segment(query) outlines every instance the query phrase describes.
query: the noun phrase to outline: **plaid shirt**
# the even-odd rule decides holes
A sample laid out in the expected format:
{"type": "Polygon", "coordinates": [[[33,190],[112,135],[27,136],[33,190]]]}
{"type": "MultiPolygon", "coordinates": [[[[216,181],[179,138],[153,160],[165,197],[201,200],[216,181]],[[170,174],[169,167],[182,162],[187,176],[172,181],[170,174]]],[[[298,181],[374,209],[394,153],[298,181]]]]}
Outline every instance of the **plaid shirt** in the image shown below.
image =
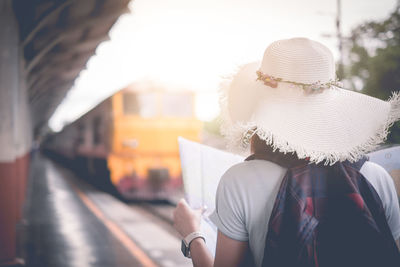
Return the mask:
{"type": "Polygon", "coordinates": [[[271,161],[288,169],[280,187],[269,222],[263,261],[263,266],[267,267],[345,267],[400,266],[400,256],[386,219],[383,207],[380,199],[373,187],[359,171],[366,159],[363,159],[356,163],[342,162],[330,166],[311,164],[304,160],[299,160],[294,156],[270,151],[264,154],[254,154],[245,160],[260,159],[271,161]]]}

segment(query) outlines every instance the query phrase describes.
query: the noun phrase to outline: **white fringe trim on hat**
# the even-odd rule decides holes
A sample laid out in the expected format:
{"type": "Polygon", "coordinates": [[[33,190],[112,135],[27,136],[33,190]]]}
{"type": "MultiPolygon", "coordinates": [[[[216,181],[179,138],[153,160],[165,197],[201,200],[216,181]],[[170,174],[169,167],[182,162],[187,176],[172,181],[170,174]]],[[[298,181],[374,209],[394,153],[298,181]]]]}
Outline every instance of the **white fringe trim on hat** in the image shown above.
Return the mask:
{"type": "Polygon", "coordinates": [[[271,132],[265,129],[260,128],[254,123],[249,122],[245,123],[236,122],[232,123],[228,110],[228,98],[227,100],[229,86],[222,86],[220,92],[220,98],[221,112],[223,120],[221,127],[221,132],[226,138],[228,142],[228,149],[241,154],[248,152],[251,137],[256,134],[275,150],[284,153],[296,153],[300,159],[309,158],[310,163],[317,163],[324,162],[325,165],[331,165],[339,161],[343,161],[347,160],[351,162],[355,162],[376,148],[380,144],[386,140],[390,128],[396,121],[400,119],[400,92],[394,92],[388,101],[391,107],[386,120],[373,136],[369,137],[366,142],[353,147],[344,152],[325,152],[308,149],[299,145],[291,144],[275,135],[271,132]]]}

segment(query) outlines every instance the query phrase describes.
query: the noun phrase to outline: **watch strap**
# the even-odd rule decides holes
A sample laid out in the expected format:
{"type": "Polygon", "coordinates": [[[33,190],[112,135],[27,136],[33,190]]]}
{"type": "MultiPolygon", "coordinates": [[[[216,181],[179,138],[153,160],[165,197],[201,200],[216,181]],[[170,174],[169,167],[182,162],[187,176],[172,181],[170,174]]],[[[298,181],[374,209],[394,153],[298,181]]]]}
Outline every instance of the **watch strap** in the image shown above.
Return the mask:
{"type": "Polygon", "coordinates": [[[181,250],[184,256],[190,258],[191,258],[190,248],[190,244],[194,239],[198,238],[202,238],[204,241],[205,243],[205,238],[203,234],[200,232],[194,232],[187,235],[183,240],[182,238],[181,250]]]}
{"type": "Polygon", "coordinates": [[[189,234],[182,240],[185,242],[185,243],[187,247],[189,247],[191,242],[195,239],[198,238],[202,238],[205,242],[205,238],[204,235],[200,232],[193,232],[189,234]]]}

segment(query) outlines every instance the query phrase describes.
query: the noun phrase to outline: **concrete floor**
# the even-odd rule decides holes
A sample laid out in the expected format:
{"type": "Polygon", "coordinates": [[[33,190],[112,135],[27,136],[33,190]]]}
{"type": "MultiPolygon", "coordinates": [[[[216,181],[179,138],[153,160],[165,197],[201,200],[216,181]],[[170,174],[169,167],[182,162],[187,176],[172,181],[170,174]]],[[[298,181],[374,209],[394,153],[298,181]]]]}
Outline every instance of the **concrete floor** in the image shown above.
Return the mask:
{"type": "Polygon", "coordinates": [[[70,172],[40,155],[36,155],[32,162],[23,223],[19,227],[19,255],[26,260],[27,266],[42,267],[78,267],[91,266],[95,267],[126,266],[191,266],[191,261],[183,257],[180,251],[180,240],[174,235],[140,212],[105,193],[97,190],[78,179],[70,172]]]}

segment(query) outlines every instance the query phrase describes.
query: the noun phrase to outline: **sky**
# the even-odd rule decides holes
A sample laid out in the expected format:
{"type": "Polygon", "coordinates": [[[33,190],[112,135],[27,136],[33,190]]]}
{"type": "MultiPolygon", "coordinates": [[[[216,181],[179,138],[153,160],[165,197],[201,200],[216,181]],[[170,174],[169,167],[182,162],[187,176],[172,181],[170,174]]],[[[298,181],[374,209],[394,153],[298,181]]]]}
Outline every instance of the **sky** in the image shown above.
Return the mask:
{"type": "MultiPolygon", "coordinates": [[[[275,40],[294,37],[307,37],[321,42],[331,49],[336,59],[338,59],[337,38],[325,36],[335,34],[336,0],[174,0],[135,0],[129,4],[130,13],[121,16],[109,33],[110,40],[100,44],[69,92],[50,120],[48,125],[55,131],[61,130],[63,125],[73,121],[88,111],[104,99],[131,83],[138,81],[152,81],[163,85],[170,90],[177,88],[197,91],[196,114],[200,120],[210,120],[218,114],[218,87],[223,80],[233,74],[240,65],[255,61],[260,61],[266,47],[275,40]]],[[[351,29],[366,21],[385,19],[395,7],[398,0],[342,0],[342,31],[344,36],[349,36],[351,29]]]]}

